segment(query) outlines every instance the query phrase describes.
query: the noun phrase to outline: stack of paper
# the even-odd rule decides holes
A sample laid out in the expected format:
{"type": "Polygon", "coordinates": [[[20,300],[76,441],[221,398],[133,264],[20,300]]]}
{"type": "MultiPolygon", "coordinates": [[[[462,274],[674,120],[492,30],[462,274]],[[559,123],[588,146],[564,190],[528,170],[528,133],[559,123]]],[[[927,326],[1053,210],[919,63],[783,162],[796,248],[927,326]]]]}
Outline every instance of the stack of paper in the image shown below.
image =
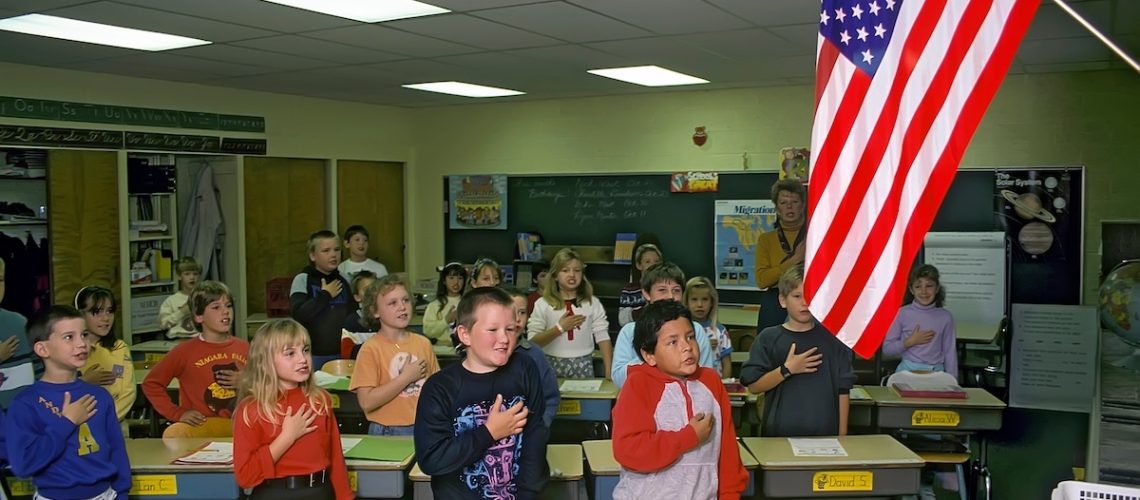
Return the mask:
{"type": "Polygon", "coordinates": [[[561,383],[560,392],[566,393],[569,392],[599,392],[602,384],[602,379],[580,379],[578,380],[565,380],[561,383]]]}
{"type": "Polygon", "coordinates": [[[233,445],[229,442],[211,442],[203,447],[187,455],[177,459],[173,462],[174,464],[193,465],[232,465],[233,461],[233,445]]]}
{"type": "Polygon", "coordinates": [[[837,439],[831,438],[824,438],[820,439],[810,438],[789,438],[788,441],[792,448],[794,456],[801,457],[823,456],[830,457],[840,457],[847,456],[847,453],[837,439]]]}

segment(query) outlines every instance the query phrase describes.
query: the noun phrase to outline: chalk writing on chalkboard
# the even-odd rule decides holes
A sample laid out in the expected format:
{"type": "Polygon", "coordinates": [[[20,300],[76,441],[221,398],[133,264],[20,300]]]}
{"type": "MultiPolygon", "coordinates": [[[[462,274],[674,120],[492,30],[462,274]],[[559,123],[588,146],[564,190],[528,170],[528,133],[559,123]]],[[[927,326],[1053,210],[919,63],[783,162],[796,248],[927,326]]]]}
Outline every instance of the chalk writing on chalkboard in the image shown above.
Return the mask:
{"type": "Polygon", "coordinates": [[[549,178],[541,179],[522,178],[516,180],[515,187],[522,189],[528,199],[539,201],[553,209],[569,213],[573,224],[580,226],[586,226],[608,221],[646,218],[652,211],[654,202],[667,198],[669,194],[664,184],[653,178],[583,178],[575,179],[571,187],[549,178]]]}

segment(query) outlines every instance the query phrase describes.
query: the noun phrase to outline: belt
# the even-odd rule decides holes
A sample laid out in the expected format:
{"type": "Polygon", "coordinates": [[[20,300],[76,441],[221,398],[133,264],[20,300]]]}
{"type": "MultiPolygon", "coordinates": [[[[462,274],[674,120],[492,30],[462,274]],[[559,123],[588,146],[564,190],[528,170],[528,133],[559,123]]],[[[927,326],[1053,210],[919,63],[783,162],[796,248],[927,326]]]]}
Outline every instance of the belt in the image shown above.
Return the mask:
{"type": "Polygon", "coordinates": [[[329,475],[327,469],[309,474],[270,479],[263,481],[262,486],[274,488],[299,489],[317,487],[326,484],[329,475]]]}

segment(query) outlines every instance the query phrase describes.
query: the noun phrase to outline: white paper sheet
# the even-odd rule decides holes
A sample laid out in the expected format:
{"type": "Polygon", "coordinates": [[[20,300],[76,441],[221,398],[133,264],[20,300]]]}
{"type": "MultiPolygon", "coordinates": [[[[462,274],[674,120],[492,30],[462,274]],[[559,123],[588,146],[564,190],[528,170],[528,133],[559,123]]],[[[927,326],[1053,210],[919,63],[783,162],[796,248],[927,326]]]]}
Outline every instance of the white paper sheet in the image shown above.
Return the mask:
{"type": "Polygon", "coordinates": [[[564,380],[560,387],[560,392],[597,392],[601,390],[602,380],[564,380]]]}
{"type": "Polygon", "coordinates": [[[1096,306],[1012,304],[1013,344],[1011,350],[1011,374],[1009,396],[1009,406],[1061,411],[1091,412],[1096,378],[1099,321],[1096,306]]]}
{"type": "Polygon", "coordinates": [[[837,439],[831,438],[808,439],[806,438],[787,438],[792,448],[794,456],[801,457],[819,456],[836,457],[847,456],[847,453],[837,439]]]}
{"type": "Polygon", "coordinates": [[[358,444],[364,439],[360,438],[357,438],[341,437],[342,453],[346,452],[358,444]]]}

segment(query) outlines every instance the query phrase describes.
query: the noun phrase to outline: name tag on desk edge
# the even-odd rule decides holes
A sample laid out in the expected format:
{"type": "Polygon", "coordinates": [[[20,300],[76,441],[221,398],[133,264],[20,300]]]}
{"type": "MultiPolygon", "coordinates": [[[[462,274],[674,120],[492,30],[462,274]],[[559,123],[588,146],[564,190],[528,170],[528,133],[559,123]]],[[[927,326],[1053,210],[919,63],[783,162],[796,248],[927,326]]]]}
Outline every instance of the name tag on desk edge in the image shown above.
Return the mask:
{"type": "Polygon", "coordinates": [[[156,363],[162,360],[166,353],[145,353],[144,357],[144,361],[150,363],[156,363]]]}
{"type": "Polygon", "coordinates": [[[339,395],[330,392],[329,394],[332,408],[334,409],[338,409],[341,407],[339,395]]]}
{"type": "Polygon", "coordinates": [[[354,492],[358,491],[358,476],[357,471],[348,471],[348,477],[350,488],[354,492]]]}
{"type": "Polygon", "coordinates": [[[29,478],[22,478],[8,477],[7,482],[10,492],[14,497],[21,496],[31,496],[35,494],[35,489],[31,479],[29,478]]]}
{"type": "Polygon", "coordinates": [[[951,410],[915,410],[912,414],[911,421],[911,425],[915,427],[959,427],[961,420],[959,413],[951,410]]]}
{"type": "Polygon", "coordinates": [[[812,479],[812,492],[838,492],[869,491],[873,491],[873,473],[870,471],[820,471],[813,474],[812,479]]]}
{"type": "Polygon", "coordinates": [[[128,494],[141,496],[152,495],[177,495],[178,492],[176,475],[136,475],[132,477],[132,486],[128,494]]]}
{"type": "Polygon", "coordinates": [[[581,402],[578,400],[561,400],[558,408],[557,415],[581,415],[581,402]]]}

